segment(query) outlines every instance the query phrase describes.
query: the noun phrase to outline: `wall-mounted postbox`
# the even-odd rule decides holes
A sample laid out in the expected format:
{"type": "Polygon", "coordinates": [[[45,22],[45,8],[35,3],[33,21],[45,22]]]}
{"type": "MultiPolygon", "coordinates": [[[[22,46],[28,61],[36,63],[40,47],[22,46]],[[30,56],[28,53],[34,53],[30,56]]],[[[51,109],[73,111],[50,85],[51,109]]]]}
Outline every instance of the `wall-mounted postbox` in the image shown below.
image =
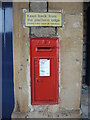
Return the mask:
{"type": "Polygon", "coordinates": [[[59,58],[59,43],[58,38],[31,38],[30,41],[30,60],[31,70],[30,68],[31,74],[31,103],[32,105],[43,104],[57,104],[58,102],[58,72],[59,62],[58,64],[59,58]]]}

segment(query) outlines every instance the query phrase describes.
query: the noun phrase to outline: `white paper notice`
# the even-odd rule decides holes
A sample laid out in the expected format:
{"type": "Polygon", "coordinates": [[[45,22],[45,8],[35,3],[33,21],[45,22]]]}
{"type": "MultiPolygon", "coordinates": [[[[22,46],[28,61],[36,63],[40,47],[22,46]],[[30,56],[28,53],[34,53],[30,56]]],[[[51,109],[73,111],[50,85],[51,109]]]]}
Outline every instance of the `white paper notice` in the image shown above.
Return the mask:
{"type": "Polygon", "coordinates": [[[50,59],[39,59],[39,76],[50,76],[50,59]]]}

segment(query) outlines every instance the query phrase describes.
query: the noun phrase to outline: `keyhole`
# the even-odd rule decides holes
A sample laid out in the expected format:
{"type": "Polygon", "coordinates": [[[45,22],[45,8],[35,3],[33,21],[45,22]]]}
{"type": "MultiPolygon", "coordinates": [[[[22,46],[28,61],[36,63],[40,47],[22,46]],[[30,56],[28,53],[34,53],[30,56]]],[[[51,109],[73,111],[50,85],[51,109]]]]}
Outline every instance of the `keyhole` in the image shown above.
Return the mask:
{"type": "Polygon", "coordinates": [[[37,83],[39,83],[39,80],[37,80],[37,83]]]}

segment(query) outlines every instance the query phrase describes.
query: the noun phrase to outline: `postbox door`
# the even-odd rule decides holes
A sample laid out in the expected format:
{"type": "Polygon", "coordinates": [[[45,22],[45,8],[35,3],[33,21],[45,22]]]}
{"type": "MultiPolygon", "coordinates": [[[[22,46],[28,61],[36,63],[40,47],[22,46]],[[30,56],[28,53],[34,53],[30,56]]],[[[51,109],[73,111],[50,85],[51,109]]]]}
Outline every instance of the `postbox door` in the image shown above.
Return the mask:
{"type": "Polygon", "coordinates": [[[56,95],[55,86],[56,86],[55,83],[55,73],[54,75],[55,71],[55,58],[37,58],[33,59],[36,61],[34,63],[35,67],[35,89],[34,93],[35,91],[34,95],[36,103],[40,103],[38,102],[43,103],[41,102],[45,103],[46,101],[46,103],[52,101],[50,102],[55,102],[55,98],[56,100],[55,95],[56,97],[55,93],[56,95]]]}

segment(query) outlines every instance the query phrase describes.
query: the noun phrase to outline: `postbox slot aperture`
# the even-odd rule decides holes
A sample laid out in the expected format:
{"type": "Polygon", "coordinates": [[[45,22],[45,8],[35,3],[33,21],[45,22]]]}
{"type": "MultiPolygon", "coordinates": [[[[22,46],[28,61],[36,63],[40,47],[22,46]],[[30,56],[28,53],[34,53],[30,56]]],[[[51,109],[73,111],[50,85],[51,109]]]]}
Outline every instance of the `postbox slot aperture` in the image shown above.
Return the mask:
{"type": "Polygon", "coordinates": [[[38,52],[43,51],[43,52],[46,51],[52,51],[52,48],[50,47],[37,47],[36,51],[40,51],[38,52]]]}

